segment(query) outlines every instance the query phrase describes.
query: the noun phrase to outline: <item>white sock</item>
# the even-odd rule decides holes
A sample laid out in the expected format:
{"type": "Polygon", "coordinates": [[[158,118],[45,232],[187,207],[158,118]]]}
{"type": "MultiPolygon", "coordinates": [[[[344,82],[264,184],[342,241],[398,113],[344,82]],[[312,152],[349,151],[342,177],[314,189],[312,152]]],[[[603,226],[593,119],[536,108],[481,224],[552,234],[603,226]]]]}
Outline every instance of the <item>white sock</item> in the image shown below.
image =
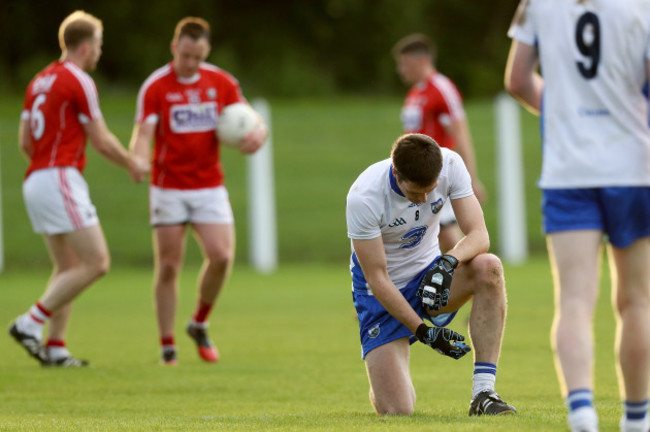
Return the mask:
{"type": "Polygon", "coordinates": [[[598,419],[597,414],[593,406],[585,406],[569,412],[568,417],[568,423],[572,432],[598,432],[598,419]]]}
{"type": "Polygon", "coordinates": [[[32,317],[29,312],[17,317],[16,324],[17,327],[20,332],[25,333],[36,338],[39,342],[42,341],[43,326],[42,322],[35,321],[32,317]]]}
{"type": "Polygon", "coordinates": [[[209,323],[207,321],[203,322],[198,322],[193,319],[190,320],[190,324],[192,327],[196,327],[206,329],[209,325],[209,323]]]}
{"type": "Polygon", "coordinates": [[[647,432],[650,428],[650,420],[648,416],[648,409],[649,403],[647,398],[646,400],[639,402],[633,402],[625,401],[623,402],[624,408],[624,413],[620,422],[620,428],[621,432],[647,432]]]}
{"type": "Polygon", "coordinates": [[[641,420],[630,420],[623,416],[620,423],[620,432],[648,432],[650,429],[650,423],[648,420],[647,416],[641,420]]]}
{"type": "Polygon", "coordinates": [[[66,347],[54,346],[50,346],[46,349],[48,349],[48,355],[50,359],[57,360],[63,358],[70,357],[71,355],[67,348],[66,347]]]}
{"type": "Polygon", "coordinates": [[[496,371],[496,365],[484,362],[475,362],[474,367],[472,393],[473,398],[483,391],[495,391],[496,371]]]}

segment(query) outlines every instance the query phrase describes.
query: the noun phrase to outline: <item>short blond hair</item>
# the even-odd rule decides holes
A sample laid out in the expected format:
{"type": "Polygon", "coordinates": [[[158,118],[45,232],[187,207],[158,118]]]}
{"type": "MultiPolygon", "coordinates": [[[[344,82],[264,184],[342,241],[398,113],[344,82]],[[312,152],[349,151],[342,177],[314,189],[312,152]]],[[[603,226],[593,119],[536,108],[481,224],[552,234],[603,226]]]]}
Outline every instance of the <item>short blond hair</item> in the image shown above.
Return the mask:
{"type": "Polygon", "coordinates": [[[391,51],[392,55],[396,58],[402,55],[426,55],[431,57],[432,61],[435,61],[437,54],[437,50],[434,42],[427,36],[421,33],[415,33],[404,37],[394,45],[391,51]]]}
{"type": "Polygon", "coordinates": [[[177,43],[181,37],[186,36],[190,37],[194,42],[204,37],[210,44],[211,32],[209,23],[204,19],[196,17],[185,17],[177,23],[172,41],[173,43],[177,43]]]}
{"type": "Polygon", "coordinates": [[[66,17],[60,25],[58,35],[60,48],[64,52],[68,50],[77,48],[82,43],[92,38],[97,30],[103,33],[103,25],[101,20],[90,14],[82,10],[77,10],[66,17]]]}

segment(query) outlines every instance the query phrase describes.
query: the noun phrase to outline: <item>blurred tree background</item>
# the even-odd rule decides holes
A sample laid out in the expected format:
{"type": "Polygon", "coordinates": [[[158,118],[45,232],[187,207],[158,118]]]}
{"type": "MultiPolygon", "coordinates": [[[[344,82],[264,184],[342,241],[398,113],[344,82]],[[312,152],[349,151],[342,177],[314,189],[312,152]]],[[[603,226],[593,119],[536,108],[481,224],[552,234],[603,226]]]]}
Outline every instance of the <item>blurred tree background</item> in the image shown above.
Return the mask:
{"type": "Polygon", "coordinates": [[[234,74],[241,81],[249,96],[260,95],[271,97],[319,96],[344,93],[365,94],[394,94],[405,91],[396,74],[390,48],[402,36],[415,31],[428,34],[436,41],[439,51],[438,68],[455,81],[466,97],[480,97],[494,94],[502,88],[502,75],[509,42],[505,34],[518,0],[468,1],[423,0],[419,1],[373,0],[184,0],[180,1],[88,0],[0,0],[0,92],[22,92],[30,78],[47,63],[59,56],[57,33],[61,20],[73,10],[83,9],[98,16],[104,23],[104,53],[95,76],[102,86],[138,87],[150,72],[170,59],[169,44],[176,21],[187,15],[202,16],[213,26],[213,50],[209,60],[234,74]]]}

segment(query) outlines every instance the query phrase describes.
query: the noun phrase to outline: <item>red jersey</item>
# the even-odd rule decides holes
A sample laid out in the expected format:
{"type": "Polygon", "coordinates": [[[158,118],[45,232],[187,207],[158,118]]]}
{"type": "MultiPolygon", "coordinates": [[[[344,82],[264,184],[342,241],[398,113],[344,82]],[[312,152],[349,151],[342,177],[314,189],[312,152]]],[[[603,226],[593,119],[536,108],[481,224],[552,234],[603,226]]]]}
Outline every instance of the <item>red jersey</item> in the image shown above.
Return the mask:
{"type": "Polygon", "coordinates": [[[72,166],[83,172],[86,162],[85,152],[86,136],[82,124],[102,117],[95,83],[89,75],[74,63],[69,61],[55,61],[34,77],[27,89],[21,119],[29,121],[33,152],[26,176],[35,170],[58,166],[72,166]]]}
{"type": "Polygon", "coordinates": [[[400,115],[404,132],[425,134],[431,137],[442,147],[453,149],[455,145],[452,137],[446,133],[445,126],[451,125],[452,121],[464,119],[465,114],[460,93],[450,79],[435,71],[428,79],[413,86],[408,93],[400,115]]]}
{"type": "Polygon", "coordinates": [[[223,184],[223,172],[220,160],[220,149],[216,135],[215,128],[219,114],[225,106],[238,102],[245,102],[237,80],[228,73],[213,65],[206,63],[202,63],[196,76],[185,79],[177,76],[171,62],[150,75],[143,84],[138,94],[136,114],[136,123],[157,123],[152,164],[151,183],[159,187],[178,189],[195,189],[219,186],[223,184]]]}

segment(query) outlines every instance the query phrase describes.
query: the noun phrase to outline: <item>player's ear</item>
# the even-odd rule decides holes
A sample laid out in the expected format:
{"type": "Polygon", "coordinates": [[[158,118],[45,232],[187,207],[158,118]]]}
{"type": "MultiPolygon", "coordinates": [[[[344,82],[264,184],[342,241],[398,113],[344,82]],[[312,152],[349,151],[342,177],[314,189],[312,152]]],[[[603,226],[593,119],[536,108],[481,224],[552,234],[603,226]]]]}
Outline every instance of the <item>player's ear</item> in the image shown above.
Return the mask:
{"type": "Polygon", "coordinates": [[[170,45],[170,50],[173,56],[176,54],[177,44],[176,42],[171,42],[170,45]]]}

